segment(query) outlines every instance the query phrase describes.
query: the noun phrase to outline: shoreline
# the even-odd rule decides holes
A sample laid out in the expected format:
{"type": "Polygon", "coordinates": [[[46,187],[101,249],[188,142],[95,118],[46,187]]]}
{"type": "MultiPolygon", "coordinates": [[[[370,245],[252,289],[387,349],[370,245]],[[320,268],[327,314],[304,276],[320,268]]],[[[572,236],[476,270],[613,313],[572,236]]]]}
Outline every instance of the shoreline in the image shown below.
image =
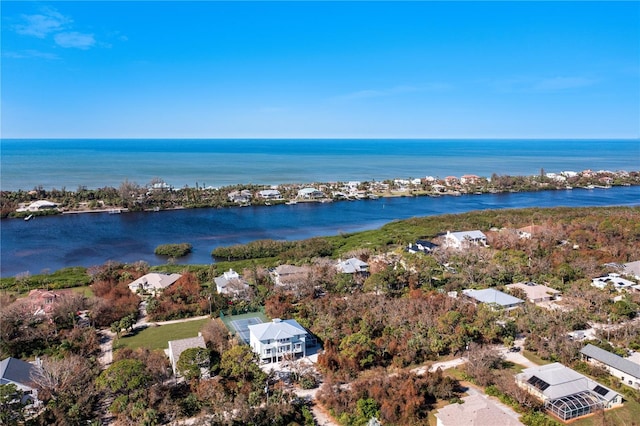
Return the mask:
{"type": "Polygon", "coordinates": [[[33,217],[64,214],[108,213],[113,214],[136,212],[153,212],[201,208],[226,208],[256,206],[294,205],[300,203],[320,203],[403,197],[434,197],[529,192],[582,189],[591,190],[607,189],[620,186],[640,186],[640,171],[618,172],[586,170],[582,172],[547,173],[536,176],[493,176],[489,178],[474,175],[450,176],[443,179],[428,176],[420,179],[391,179],[380,182],[373,181],[329,182],[304,184],[256,185],[249,184],[215,188],[194,187],[174,188],[160,180],[150,187],[113,188],[107,187],[96,190],[68,191],[47,190],[17,191],[1,191],[2,210],[0,218],[14,218],[25,219],[28,215],[33,217]],[[18,199],[12,203],[7,198],[18,199]]]}

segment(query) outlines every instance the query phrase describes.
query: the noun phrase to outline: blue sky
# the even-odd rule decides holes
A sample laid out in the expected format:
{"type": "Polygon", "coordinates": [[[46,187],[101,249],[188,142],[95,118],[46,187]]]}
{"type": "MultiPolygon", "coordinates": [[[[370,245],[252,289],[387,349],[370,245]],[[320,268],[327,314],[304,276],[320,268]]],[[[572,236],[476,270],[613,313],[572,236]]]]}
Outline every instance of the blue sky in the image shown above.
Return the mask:
{"type": "Polygon", "coordinates": [[[183,138],[298,138],[640,138],[640,2],[217,2],[125,2],[50,2],[2,1],[1,121],[3,138],[183,138]]]}

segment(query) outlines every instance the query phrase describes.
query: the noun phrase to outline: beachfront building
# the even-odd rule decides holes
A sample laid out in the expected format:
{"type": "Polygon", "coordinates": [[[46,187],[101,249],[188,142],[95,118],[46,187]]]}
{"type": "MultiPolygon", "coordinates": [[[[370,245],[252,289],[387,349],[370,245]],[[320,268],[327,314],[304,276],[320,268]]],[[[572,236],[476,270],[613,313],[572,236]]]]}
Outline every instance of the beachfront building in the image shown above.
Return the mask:
{"type": "Polygon", "coordinates": [[[460,249],[468,247],[471,245],[478,245],[487,246],[487,239],[486,235],[482,232],[478,230],[469,231],[453,232],[447,231],[447,234],[445,236],[445,245],[451,248],[460,249]]]}
{"type": "Polygon", "coordinates": [[[224,272],[223,275],[214,278],[214,280],[216,287],[218,293],[239,298],[245,298],[250,287],[248,283],[240,277],[238,273],[232,269],[228,271],[224,272]]]}
{"type": "Polygon", "coordinates": [[[308,343],[308,333],[298,322],[292,319],[284,320],[276,318],[269,322],[247,326],[249,329],[249,342],[252,349],[260,358],[264,362],[279,362],[285,354],[292,354],[296,357],[302,357],[306,356],[306,349],[308,343]]]}
{"type": "Polygon", "coordinates": [[[172,285],[181,278],[181,274],[149,273],[132,282],[128,285],[131,291],[134,293],[150,294],[155,295],[161,292],[166,288],[172,285]]]}
{"type": "Polygon", "coordinates": [[[28,206],[19,208],[15,211],[20,212],[35,212],[44,210],[48,210],[57,208],[58,206],[57,204],[46,200],[39,200],[29,204],[28,206]]]}
{"type": "MultiPolygon", "coordinates": [[[[178,377],[177,364],[181,355],[185,350],[193,348],[202,348],[206,349],[205,341],[200,332],[197,337],[188,338],[170,341],[168,343],[168,348],[166,352],[169,358],[174,376],[178,377]]],[[[202,371],[202,377],[208,377],[208,368],[207,371],[202,371]]]]}
{"type": "Polygon", "coordinates": [[[630,289],[636,284],[629,280],[622,278],[619,274],[615,273],[611,273],[606,276],[596,278],[592,279],[591,285],[595,287],[603,290],[609,286],[619,292],[626,289],[630,289]]]}
{"type": "Polygon", "coordinates": [[[483,303],[498,309],[512,309],[524,303],[523,300],[492,288],[478,290],[470,289],[466,289],[462,291],[463,295],[473,300],[477,303],[483,303]]]}
{"type": "Polygon", "coordinates": [[[464,403],[453,403],[439,409],[435,414],[437,421],[437,426],[447,426],[474,425],[481,426],[485,425],[506,426],[513,426],[524,425],[518,419],[518,415],[507,408],[501,408],[490,399],[482,395],[476,394],[461,398],[464,403]]]}
{"type": "Polygon", "coordinates": [[[369,270],[369,266],[366,262],[354,257],[343,261],[341,260],[338,261],[337,268],[338,272],[346,274],[366,274],[369,270]]]}
{"type": "Polygon", "coordinates": [[[581,350],[583,360],[603,368],[608,371],[611,375],[617,378],[623,383],[636,389],[640,389],[640,365],[596,346],[589,344],[581,350]]]}
{"type": "Polygon", "coordinates": [[[298,198],[305,199],[318,199],[325,198],[325,194],[321,191],[315,188],[311,187],[305,187],[307,188],[300,189],[298,192],[298,198]]]}
{"type": "Polygon", "coordinates": [[[279,190],[275,189],[265,189],[267,190],[262,190],[257,192],[257,197],[260,198],[267,200],[277,200],[282,199],[282,196],[279,190]]]}
{"type": "Polygon", "coordinates": [[[612,408],[622,404],[622,396],[616,392],[581,374],[559,363],[554,363],[541,366],[528,368],[515,376],[517,385],[542,401],[546,410],[564,422],[572,419],[590,414],[598,410],[612,408]]]}
{"type": "Polygon", "coordinates": [[[252,191],[245,189],[243,190],[236,190],[229,192],[228,197],[229,201],[240,204],[245,204],[250,202],[252,198],[252,191]]]}
{"type": "Polygon", "coordinates": [[[533,282],[522,282],[507,285],[506,288],[511,289],[509,290],[516,289],[523,291],[526,295],[527,299],[533,303],[538,303],[546,301],[555,300],[560,291],[554,289],[544,285],[537,284],[533,282]]]}

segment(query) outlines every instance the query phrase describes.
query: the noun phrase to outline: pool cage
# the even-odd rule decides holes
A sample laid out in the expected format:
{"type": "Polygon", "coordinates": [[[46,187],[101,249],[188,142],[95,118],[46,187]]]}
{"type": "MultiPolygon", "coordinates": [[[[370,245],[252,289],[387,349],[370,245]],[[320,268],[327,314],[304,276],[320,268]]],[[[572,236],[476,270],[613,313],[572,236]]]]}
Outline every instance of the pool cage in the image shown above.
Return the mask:
{"type": "Polygon", "coordinates": [[[566,421],[578,417],[583,416],[604,408],[604,403],[600,398],[590,391],[585,391],[548,401],[545,404],[545,409],[561,420],[566,421]]]}

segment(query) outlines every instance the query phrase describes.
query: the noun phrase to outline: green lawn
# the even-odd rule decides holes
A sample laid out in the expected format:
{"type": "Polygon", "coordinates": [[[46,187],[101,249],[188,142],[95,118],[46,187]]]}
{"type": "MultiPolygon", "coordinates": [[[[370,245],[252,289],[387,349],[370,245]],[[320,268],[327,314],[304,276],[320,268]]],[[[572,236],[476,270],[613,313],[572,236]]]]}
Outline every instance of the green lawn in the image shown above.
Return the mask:
{"type": "Polygon", "coordinates": [[[630,399],[625,399],[622,407],[609,410],[604,412],[604,420],[601,413],[577,420],[571,423],[572,426],[598,426],[602,425],[613,426],[619,426],[638,425],[640,418],[640,403],[630,399]]]}
{"type": "Polygon", "coordinates": [[[205,323],[212,320],[207,318],[207,319],[198,320],[159,326],[151,326],[144,329],[134,335],[123,336],[115,341],[113,346],[114,350],[125,347],[134,348],[144,347],[152,350],[159,349],[164,349],[168,347],[168,341],[181,339],[191,337],[196,337],[199,331],[201,330],[205,323]]]}
{"type": "Polygon", "coordinates": [[[534,363],[541,366],[542,365],[550,364],[552,361],[542,359],[542,358],[538,357],[535,353],[528,351],[524,350],[522,353],[525,358],[534,363]]]}

